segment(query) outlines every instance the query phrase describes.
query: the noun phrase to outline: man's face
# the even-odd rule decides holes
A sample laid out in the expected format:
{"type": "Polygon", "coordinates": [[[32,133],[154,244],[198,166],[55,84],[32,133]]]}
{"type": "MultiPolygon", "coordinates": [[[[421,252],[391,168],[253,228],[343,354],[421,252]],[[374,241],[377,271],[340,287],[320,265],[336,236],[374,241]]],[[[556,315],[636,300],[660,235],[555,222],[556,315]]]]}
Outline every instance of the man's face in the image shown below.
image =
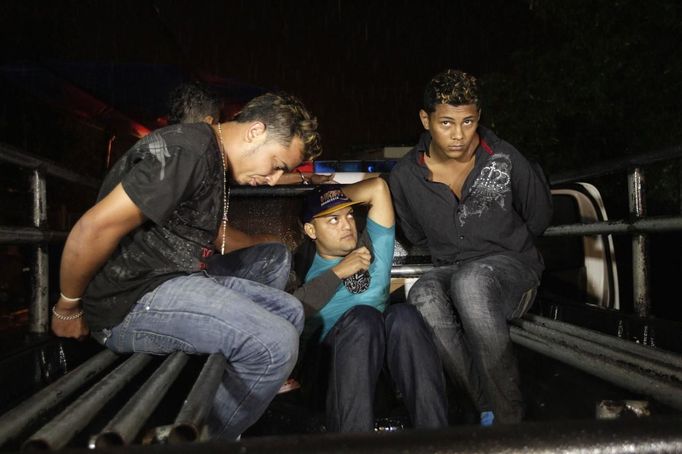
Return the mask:
{"type": "Polygon", "coordinates": [[[424,110],[420,110],[420,118],[425,129],[430,131],[433,140],[431,144],[430,151],[436,158],[469,161],[479,143],[477,132],[480,112],[475,104],[470,104],[454,106],[449,104],[438,104],[434,112],[428,114],[424,110]]]}
{"type": "Polygon", "coordinates": [[[275,185],[283,173],[291,171],[301,163],[304,149],[302,140],[295,135],[288,147],[273,139],[268,139],[266,133],[262,139],[252,143],[244,144],[243,148],[230,161],[230,169],[232,177],[239,185],[249,185],[253,186],[264,185],[275,185]]]}
{"type": "Polygon", "coordinates": [[[327,215],[314,218],[311,222],[305,224],[305,233],[315,241],[316,247],[318,252],[322,257],[328,258],[344,257],[357,248],[357,231],[352,207],[345,207],[327,215]]]}

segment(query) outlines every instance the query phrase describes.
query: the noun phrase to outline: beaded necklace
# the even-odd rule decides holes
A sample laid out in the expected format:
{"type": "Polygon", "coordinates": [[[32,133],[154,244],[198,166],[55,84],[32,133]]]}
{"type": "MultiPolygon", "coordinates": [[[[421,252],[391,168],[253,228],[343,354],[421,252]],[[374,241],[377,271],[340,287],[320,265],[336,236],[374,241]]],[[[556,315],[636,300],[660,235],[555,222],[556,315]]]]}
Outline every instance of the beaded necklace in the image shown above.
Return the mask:
{"type": "Polygon", "coordinates": [[[223,255],[225,251],[226,241],[226,231],[228,219],[230,189],[227,185],[227,180],[226,176],[227,172],[227,167],[224,143],[222,133],[221,124],[218,122],[218,132],[220,144],[219,145],[222,159],[223,181],[223,211],[221,223],[222,234],[220,254],[223,255]]]}

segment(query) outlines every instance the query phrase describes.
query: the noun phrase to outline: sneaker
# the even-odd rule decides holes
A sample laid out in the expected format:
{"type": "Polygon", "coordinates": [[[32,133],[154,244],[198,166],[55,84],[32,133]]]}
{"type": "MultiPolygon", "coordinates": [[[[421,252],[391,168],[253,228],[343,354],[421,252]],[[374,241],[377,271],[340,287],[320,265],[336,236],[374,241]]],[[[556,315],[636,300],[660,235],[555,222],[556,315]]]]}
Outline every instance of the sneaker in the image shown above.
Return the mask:
{"type": "Polygon", "coordinates": [[[488,427],[493,425],[494,421],[494,413],[491,411],[482,411],[480,415],[480,425],[483,427],[488,427]]]}

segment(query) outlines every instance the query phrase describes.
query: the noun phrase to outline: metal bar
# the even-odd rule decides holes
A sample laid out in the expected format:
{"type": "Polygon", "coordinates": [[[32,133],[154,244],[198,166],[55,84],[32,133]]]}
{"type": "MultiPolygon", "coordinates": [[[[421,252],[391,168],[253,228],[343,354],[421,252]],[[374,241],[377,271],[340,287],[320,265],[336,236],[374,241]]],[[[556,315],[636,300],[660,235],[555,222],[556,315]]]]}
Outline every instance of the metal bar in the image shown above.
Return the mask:
{"type": "Polygon", "coordinates": [[[535,324],[547,327],[557,331],[561,332],[587,340],[593,341],[610,348],[628,352],[651,361],[656,361],[677,368],[682,369],[682,355],[640,344],[613,336],[588,329],[568,323],[558,321],[532,314],[526,314],[523,319],[535,324]]]}
{"type": "Polygon", "coordinates": [[[391,269],[391,277],[413,277],[420,276],[426,272],[434,268],[434,265],[394,265],[391,269]]]}
{"type": "MultiPolygon", "coordinates": [[[[40,243],[33,246],[33,253],[31,271],[31,282],[32,292],[29,307],[29,333],[44,334],[48,332],[49,314],[49,291],[48,287],[49,265],[48,251],[45,244],[40,243]]],[[[45,178],[39,170],[34,169],[31,176],[31,190],[33,197],[33,206],[32,221],[34,227],[40,229],[45,226],[47,218],[47,210],[45,178]]]]}
{"type": "Polygon", "coordinates": [[[682,410],[682,386],[643,373],[636,368],[612,361],[608,358],[591,354],[587,352],[555,343],[551,340],[523,330],[516,326],[511,326],[510,332],[513,342],[565,363],[623,388],[639,393],[651,396],[657,400],[674,408],[682,410]]]}
{"type": "Polygon", "coordinates": [[[43,230],[33,227],[20,227],[0,226],[0,244],[31,244],[43,242],[49,243],[64,242],[68,236],[68,232],[59,231],[43,230]]]}
{"type": "Polygon", "coordinates": [[[674,159],[682,158],[682,145],[676,146],[652,152],[615,159],[607,161],[576,171],[565,172],[551,176],[549,180],[552,185],[560,184],[612,174],[625,171],[631,168],[674,159]]]}
{"type": "Polygon", "coordinates": [[[369,433],[326,433],[289,436],[253,437],[237,442],[214,440],[204,443],[169,445],[158,445],[159,450],[151,446],[144,448],[167,454],[201,454],[205,453],[238,454],[336,454],[343,453],[366,454],[450,454],[473,453],[502,454],[518,453],[531,454],[585,454],[607,454],[628,453],[649,454],[682,453],[682,419],[678,416],[629,419],[533,422],[485,427],[469,425],[436,430],[410,430],[385,434],[369,433]]]}
{"type": "Polygon", "coordinates": [[[214,353],[209,356],[204,366],[177,417],[169,435],[169,442],[175,442],[194,441],[198,439],[206,417],[213,403],[213,398],[220,383],[226,366],[226,361],[223,355],[218,353],[214,353]]]}
{"type": "MultiPolygon", "coordinates": [[[[633,280],[633,300],[636,313],[641,317],[647,317],[650,312],[651,303],[650,302],[648,273],[649,273],[648,239],[645,233],[635,233],[632,238],[632,258],[633,280]]],[[[636,167],[628,172],[628,182],[629,204],[630,214],[632,219],[639,220],[646,216],[645,179],[643,171],[640,168],[636,167]]]]}
{"type": "Polygon", "coordinates": [[[586,224],[569,224],[558,226],[551,226],[544,232],[543,236],[549,237],[566,236],[601,235],[602,234],[618,234],[647,233],[677,231],[682,230],[682,216],[664,216],[660,217],[653,217],[630,222],[622,220],[616,220],[586,224]]]}
{"type": "Polygon", "coordinates": [[[136,353],[72,403],[62,412],[34,434],[22,445],[22,449],[48,449],[57,450],[63,447],[79,432],[86,426],[102,407],[114,397],[124,386],[148,364],[153,356],[140,353],[136,353]]]}
{"type": "Polygon", "coordinates": [[[101,432],[91,438],[89,445],[91,449],[126,445],[131,443],[149,417],[176,379],[188,361],[188,355],[182,352],[176,352],[171,354],[101,432]]]}
{"type": "MultiPolygon", "coordinates": [[[[610,360],[621,362],[641,369],[664,378],[673,378],[682,387],[682,369],[674,364],[668,364],[653,360],[630,351],[626,348],[615,348],[611,345],[603,345],[596,340],[579,337],[565,331],[559,331],[529,320],[520,319],[513,322],[515,326],[525,331],[542,337],[556,343],[589,352],[591,354],[604,357],[610,360]]],[[[682,356],[676,358],[676,363],[682,363],[682,356]]]]}
{"type": "Polygon", "coordinates": [[[25,428],[33,424],[46,413],[69,397],[74,392],[111,365],[119,356],[109,350],[104,350],[88,360],[50,385],[46,387],[0,417],[0,447],[9,440],[14,439],[25,428]]]}
{"type": "Polygon", "coordinates": [[[23,168],[34,169],[40,169],[47,175],[56,177],[61,179],[67,181],[96,189],[100,187],[100,181],[94,178],[82,176],[73,171],[58,165],[48,160],[28,153],[6,144],[0,143],[0,160],[16,165],[23,168]]]}

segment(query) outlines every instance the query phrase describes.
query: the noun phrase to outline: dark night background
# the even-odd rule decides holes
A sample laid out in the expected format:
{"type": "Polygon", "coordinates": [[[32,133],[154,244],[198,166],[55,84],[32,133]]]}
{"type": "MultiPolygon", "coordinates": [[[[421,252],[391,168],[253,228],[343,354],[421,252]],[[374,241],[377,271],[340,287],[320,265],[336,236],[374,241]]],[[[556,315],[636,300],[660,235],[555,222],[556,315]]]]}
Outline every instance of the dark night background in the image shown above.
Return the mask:
{"type": "MultiPolygon", "coordinates": [[[[221,88],[229,107],[265,90],[280,89],[299,95],[319,119],[327,159],[342,159],[379,145],[413,145],[421,129],[417,114],[424,84],[436,73],[447,68],[461,68],[479,77],[485,97],[482,122],[543,166],[549,175],[582,167],[604,160],[682,144],[682,116],[678,110],[682,94],[682,2],[671,0],[633,1],[542,0],[436,1],[383,0],[359,2],[343,1],[63,1],[48,2],[2,1],[0,9],[0,141],[98,178],[104,174],[108,142],[114,136],[112,155],[117,156],[133,143],[136,132],[160,126],[166,92],[182,79],[199,78],[221,88]]],[[[653,258],[665,251],[652,278],[661,295],[655,295],[654,313],[662,317],[678,317],[676,301],[671,301],[661,284],[679,276],[679,234],[666,234],[652,246],[653,258]]],[[[680,171],[678,163],[655,166],[648,175],[649,214],[680,214],[680,171]]],[[[612,218],[627,218],[625,175],[598,180],[612,218]]],[[[11,168],[0,164],[3,207],[25,198],[25,189],[11,168]]],[[[78,214],[52,202],[52,228],[68,228],[78,214]]],[[[17,211],[3,210],[0,225],[18,225],[27,223],[17,211]]],[[[58,188],[61,196],[86,207],[94,198],[58,188]]],[[[629,252],[626,242],[618,248],[629,252]]]]}

